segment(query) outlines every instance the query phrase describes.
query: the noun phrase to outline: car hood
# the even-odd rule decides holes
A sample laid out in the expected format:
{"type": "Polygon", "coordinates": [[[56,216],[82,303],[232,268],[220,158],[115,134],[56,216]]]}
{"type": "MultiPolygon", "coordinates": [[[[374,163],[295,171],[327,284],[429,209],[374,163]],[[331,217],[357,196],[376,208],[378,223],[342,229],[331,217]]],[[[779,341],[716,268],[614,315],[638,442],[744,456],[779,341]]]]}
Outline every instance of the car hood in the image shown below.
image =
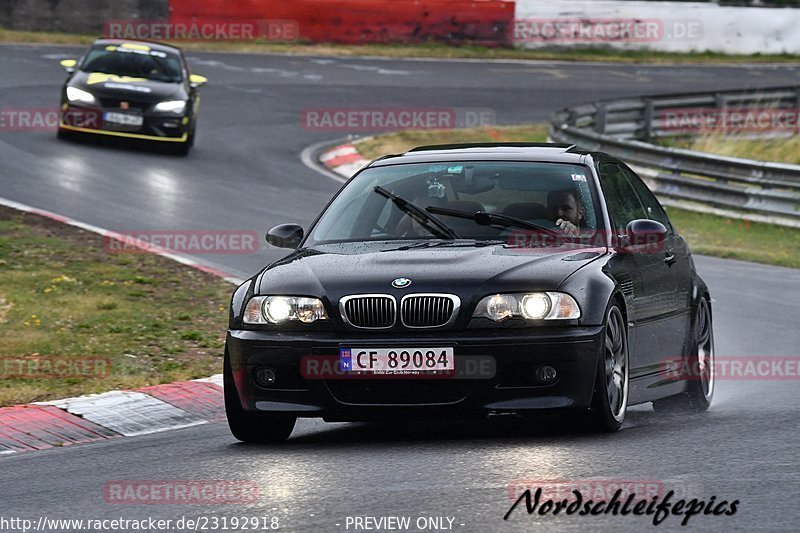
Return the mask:
{"type": "Polygon", "coordinates": [[[341,245],[328,245],[300,250],[264,269],[257,278],[257,294],[302,295],[323,297],[335,302],[345,295],[371,293],[402,295],[423,292],[443,292],[457,294],[465,302],[478,298],[490,293],[538,290],[555,290],[568,276],[606,252],[605,248],[565,248],[554,249],[518,248],[502,245],[466,246],[444,246],[424,248],[400,249],[397,243],[350,243],[341,245]],[[401,277],[411,279],[411,284],[403,289],[392,288],[391,281],[401,277]]]}
{"type": "Polygon", "coordinates": [[[129,98],[133,100],[159,101],[171,98],[182,99],[186,97],[182,84],[178,83],[171,83],[124,76],[77,71],[66,85],[82,89],[102,98],[129,98]]]}

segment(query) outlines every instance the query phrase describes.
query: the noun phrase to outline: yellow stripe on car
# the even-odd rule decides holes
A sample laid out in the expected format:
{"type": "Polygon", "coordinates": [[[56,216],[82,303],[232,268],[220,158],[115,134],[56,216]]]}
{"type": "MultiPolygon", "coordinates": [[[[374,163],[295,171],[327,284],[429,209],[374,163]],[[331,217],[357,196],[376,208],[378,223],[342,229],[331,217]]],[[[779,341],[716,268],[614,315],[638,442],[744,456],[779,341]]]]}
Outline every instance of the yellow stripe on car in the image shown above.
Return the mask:
{"type": "Polygon", "coordinates": [[[131,83],[147,81],[146,78],[140,78],[124,76],[120,76],[112,74],[100,73],[90,73],[87,80],[87,84],[91,85],[110,81],[122,83],[131,83]]]}
{"type": "Polygon", "coordinates": [[[165,142],[186,142],[188,138],[188,133],[184,133],[180,138],[161,137],[148,135],[121,132],[117,132],[87,128],[78,127],[64,124],[61,120],[59,123],[59,127],[66,130],[96,134],[145,140],[165,142]]]}
{"type": "Polygon", "coordinates": [[[120,45],[120,46],[125,48],[144,51],[150,51],[151,49],[150,47],[145,45],[133,43],[124,43],[120,45]]]}

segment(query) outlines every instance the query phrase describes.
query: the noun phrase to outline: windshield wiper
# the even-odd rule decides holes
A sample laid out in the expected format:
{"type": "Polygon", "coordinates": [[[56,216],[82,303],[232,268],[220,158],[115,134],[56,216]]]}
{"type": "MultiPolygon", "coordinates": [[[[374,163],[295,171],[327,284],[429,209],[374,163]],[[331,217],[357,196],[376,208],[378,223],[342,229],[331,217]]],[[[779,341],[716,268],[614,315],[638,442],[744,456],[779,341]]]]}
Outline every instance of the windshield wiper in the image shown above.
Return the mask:
{"type": "Polygon", "coordinates": [[[427,229],[436,236],[449,239],[455,239],[459,238],[455,231],[449,226],[435,217],[434,217],[418,206],[399,196],[379,186],[375,186],[374,189],[377,193],[389,199],[402,211],[410,216],[421,225],[427,229]]]}
{"type": "Polygon", "coordinates": [[[473,220],[480,225],[488,226],[494,224],[533,230],[553,236],[560,236],[557,232],[534,223],[528,221],[505,215],[494,213],[490,213],[483,211],[471,212],[431,206],[427,206],[426,210],[431,213],[444,215],[473,220]]]}
{"type": "Polygon", "coordinates": [[[507,241],[498,239],[494,240],[470,240],[472,239],[456,242],[451,240],[431,242],[429,241],[418,242],[411,244],[389,249],[382,249],[381,252],[392,251],[402,251],[423,248],[448,247],[482,247],[499,245],[503,245],[507,244],[507,241]]]}

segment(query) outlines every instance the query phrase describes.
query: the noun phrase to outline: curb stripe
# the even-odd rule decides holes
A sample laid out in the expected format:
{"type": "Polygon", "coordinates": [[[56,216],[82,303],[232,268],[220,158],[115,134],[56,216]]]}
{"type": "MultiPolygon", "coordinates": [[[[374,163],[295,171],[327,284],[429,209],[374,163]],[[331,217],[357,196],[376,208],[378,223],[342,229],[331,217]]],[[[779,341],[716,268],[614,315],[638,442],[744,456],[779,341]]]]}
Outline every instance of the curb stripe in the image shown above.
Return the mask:
{"type": "Polygon", "coordinates": [[[223,391],[221,387],[211,382],[189,381],[184,381],[141,388],[136,391],[141,392],[208,421],[221,420],[225,418],[223,391]]]}
{"type": "Polygon", "coordinates": [[[48,402],[43,405],[52,405],[125,436],[135,436],[204,424],[208,421],[141,392],[131,391],[112,391],[104,393],[48,402]]]}
{"type": "Polygon", "coordinates": [[[364,158],[360,154],[356,153],[354,154],[350,154],[338,156],[333,158],[329,160],[324,164],[330,168],[335,168],[344,165],[360,161],[364,161],[364,158]]]}
{"type": "MultiPolygon", "coordinates": [[[[334,158],[347,155],[358,154],[358,153],[354,145],[348,144],[338,146],[320,155],[319,160],[324,163],[334,158]]],[[[327,164],[326,164],[326,166],[332,166],[327,164]]]]}
{"type": "Polygon", "coordinates": [[[322,153],[319,157],[319,162],[334,172],[346,178],[350,178],[354,174],[368,164],[370,161],[364,158],[353,144],[346,144],[337,146],[322,153]]]}
{"type": "Polygon", "coordinates": [[[15,451],[39,450],[85,442],[90,442],[118,436],[116,432],[104,428],[89,421],[71,415],[53,406],[24,405],[12,407],[0,408],[0,453],[9,453],[15,451]]]}

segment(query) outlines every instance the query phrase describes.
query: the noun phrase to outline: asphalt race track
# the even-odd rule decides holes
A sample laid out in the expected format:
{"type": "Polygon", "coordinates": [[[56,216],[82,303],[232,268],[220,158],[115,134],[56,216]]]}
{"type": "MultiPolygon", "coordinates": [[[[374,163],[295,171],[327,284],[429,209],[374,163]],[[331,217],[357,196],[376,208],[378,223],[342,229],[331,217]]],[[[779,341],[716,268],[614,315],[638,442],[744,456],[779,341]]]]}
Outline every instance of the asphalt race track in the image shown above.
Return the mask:
{"type": "MultiPolygon", "coordinates": [[[[348,531],[347,516],[396,516],[453,518],[452,530],[467,532],[549,530],[642,530],[652,527],[652,516],[527,516],[523,506],[502,521],[512,502],[508,489],[538,481],[623,480],[652,483],[694,498],[740,501],[736,516],[694,516],[688,525],[709,530],[796,530],[800,484],[797,453],[800,382],[796,379],[719,381],[715,401],[709,413],[684,417],[657,415],[649,406],[632,408],[622,433],[595,437],[564,429],[555,421],[491,421],[481,424],[329,424],[301,420],[288,444],[261,447],[236,444],[224,423],[97,443],[0,457],[0,513],[5,517],[89,518],[279,517],[280,531],[348,531]],[[111,505],[104,502],[103,485],[111,480],[187,480],[256,480],[262,497],[247,505],[111,505]]],[[[196,150],[187,158],[108,145],[58,141],[53,132],[0,132],[0,196],[117,231],[217,229],[263,231],[280,222],[309,223],[341,184],[306,167],[299,157],[307,146],[345,136],[347,132],[308,131],[300,122],[303,110],[390,106],[411,109],[449,107],[490,109],[501,125],[545,120],[557,108],[598,98],[654,93],[796,84],[800,66],[642,66],[522,62],[436,61],[296,57],[189,53],[193,71],[206,76],[196,150]]],[[[799,271],[698,256],[697,265],[713,292],[717,356],[800,356],[799,271]]],[[[57,60],[76,56],[80,49],[9,45],[0,47],[0,109],[56,108],[63,75],[57,60]]],[[[199,260],[245,278],[281,252],[266,249],[257,255],[198,255],[199,260]]],[[[668,516],[657,530],[681,529],[679,517],[668,516]]]]}

